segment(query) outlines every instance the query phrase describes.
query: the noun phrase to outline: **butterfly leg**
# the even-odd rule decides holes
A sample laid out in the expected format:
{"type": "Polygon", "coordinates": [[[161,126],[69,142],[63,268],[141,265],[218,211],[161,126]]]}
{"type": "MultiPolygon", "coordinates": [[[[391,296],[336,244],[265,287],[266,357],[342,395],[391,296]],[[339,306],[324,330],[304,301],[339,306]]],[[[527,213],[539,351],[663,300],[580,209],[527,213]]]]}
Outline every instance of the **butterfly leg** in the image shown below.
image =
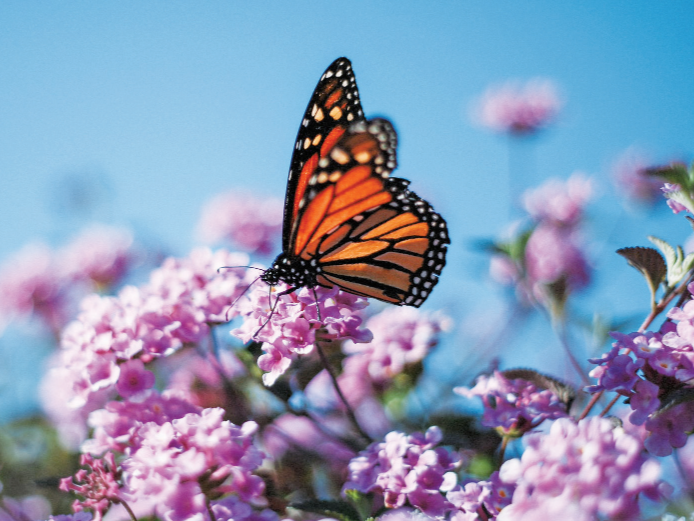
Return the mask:
{"type": "MultiPolygon", "coordinates": [[[[277,305],[281,297],[292,293],[299,289],[298,285],[297,287],[290,288],[279,293],[271,307],[270,313],[265,321],[258,330],[254,333],[253,338],[255,340],[262,329],[268,324],[271,319],[277,305]]],[[[272,286],[269,286],[269,300],[272,302],[271,295],[272,286]]]]}

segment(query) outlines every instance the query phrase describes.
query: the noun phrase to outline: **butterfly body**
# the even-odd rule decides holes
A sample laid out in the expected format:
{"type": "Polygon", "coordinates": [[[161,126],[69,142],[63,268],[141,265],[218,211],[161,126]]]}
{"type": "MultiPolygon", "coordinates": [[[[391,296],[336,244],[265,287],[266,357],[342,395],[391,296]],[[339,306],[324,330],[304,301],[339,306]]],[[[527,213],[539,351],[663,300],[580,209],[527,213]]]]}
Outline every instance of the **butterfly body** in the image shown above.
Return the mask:
{"type": "Polygon", "coordinates": [[[289,174],[284,214],[283,251],[261,278],[270,285],[283,281],[293,287],[337,286],[346,291],[396,304],[420,306],[428,296],[445,264],[445,254],[449,241],[446,223],[428,203],[408,189],[409,181],[390,177],[397,164],[396,154],[397,136],[390,122],[384,119],[365,120],[350,61],[340,57],[324,73],[315,90],[305,114],[298,134],[289,174]]]}

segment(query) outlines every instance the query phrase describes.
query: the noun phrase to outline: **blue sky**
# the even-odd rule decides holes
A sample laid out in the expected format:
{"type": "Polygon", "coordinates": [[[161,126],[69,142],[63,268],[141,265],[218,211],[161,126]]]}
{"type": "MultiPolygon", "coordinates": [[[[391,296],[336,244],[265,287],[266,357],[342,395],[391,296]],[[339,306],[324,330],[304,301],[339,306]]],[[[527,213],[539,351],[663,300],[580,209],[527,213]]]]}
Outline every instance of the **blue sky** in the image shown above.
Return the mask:
{"type": "Polygon", "coordinates": [[[646,215],[622,214],[608,179],[610,163],[629,146],[640,146],[655,162],[690,158],[694,145],[692,74],[694,70],[694,4],[688,1],[582,1],[299,2],[181,1],[59,2],[3,0],[0,9],[0,260],[33,239],[58,245],[85,223],[84,215],[64,211],[67,188],[76,179],[88,180],[99,202],[88,215],[97,221],[130,226],[141,240],[163,244],[172,252],[184,256],[194,243],[194,227],[203,203],[221,190],[244,188],[283,197],[291,150],[303,111],[321,72],[339,55],[352,59],[366,116],[384,115],[394,122],[400,139],[398,175],[410,179],[414,190],[429,200],[449,222],[452,240],[448,264],[428,306],[467,316],[495,306],[484,294],[485,259],[470,248],[476,239],[497,235],[509,221],[509,198],[505,183],[509,155],[505,140],[469,123],[468,106],[488,85],[514,78],[549,77],[559,84],[566,106],[558,124],[528,147],[520,187],[530,187],[551,176],[565,178],[578,169],[595,177],[601,187],[591,223],[596,242],[598,277],[608,288],[588,295],[599,312],[628,315],[646,310],[646,286],[610,252],[621,246],[646,245],[645,235],[654,234],[681,243],[689,231],[683,221],[663,211],[646,215]]]}

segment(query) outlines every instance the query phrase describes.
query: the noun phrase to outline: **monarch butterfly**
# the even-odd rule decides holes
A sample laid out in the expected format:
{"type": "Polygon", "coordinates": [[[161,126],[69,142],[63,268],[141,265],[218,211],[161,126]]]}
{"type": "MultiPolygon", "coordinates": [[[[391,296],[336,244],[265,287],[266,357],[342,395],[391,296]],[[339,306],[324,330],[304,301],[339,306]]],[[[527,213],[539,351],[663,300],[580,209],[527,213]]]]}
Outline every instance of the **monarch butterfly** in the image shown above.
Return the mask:
{"type": "Polygon", "coordinates": [[[408,189],[409,180],[388,177],[396,166],[397,136],[390,122],[384,119],[365,120],[351,63],[347,58],[338,58],[323,73],[313,93],[300,126],[290,167],[284,209],[283,232],[283,251],[260,279],[272,286],[282,281],[291,286],[287,293],[302,287],[339,287],[347,292],[395,304],[419,307],[426,299],[437,282],[444,265],[449,238],[445,221],[429,204],[408,189]]]}

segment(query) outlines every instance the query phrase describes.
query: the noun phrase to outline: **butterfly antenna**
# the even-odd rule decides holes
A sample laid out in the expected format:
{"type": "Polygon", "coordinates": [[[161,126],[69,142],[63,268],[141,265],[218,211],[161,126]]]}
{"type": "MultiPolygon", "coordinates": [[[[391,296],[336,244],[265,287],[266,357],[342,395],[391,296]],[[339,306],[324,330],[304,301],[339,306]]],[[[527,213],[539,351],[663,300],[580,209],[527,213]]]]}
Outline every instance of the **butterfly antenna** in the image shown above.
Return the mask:
{"type": "Polygon", "coordinates": [[[262,271],[267,271],[263,269],[253,266],[222,266],[217,269],[217,273],[220,273],[221,270],[226,269],[244,268],[249,269],[256,269],[262,271]]]}
{"type": "MultiPolygon", "coordinates": [[[[253,284],[254,284],[260,279],[262,275],[252,281],[244,290],[232,303],[229,307],[225,315],[225,318],[228,323],[229,321],[229,314],[239,300],[246,294],[253,284]]],[[[258,269],[260,268],[255,268],[258,269]]]]}

